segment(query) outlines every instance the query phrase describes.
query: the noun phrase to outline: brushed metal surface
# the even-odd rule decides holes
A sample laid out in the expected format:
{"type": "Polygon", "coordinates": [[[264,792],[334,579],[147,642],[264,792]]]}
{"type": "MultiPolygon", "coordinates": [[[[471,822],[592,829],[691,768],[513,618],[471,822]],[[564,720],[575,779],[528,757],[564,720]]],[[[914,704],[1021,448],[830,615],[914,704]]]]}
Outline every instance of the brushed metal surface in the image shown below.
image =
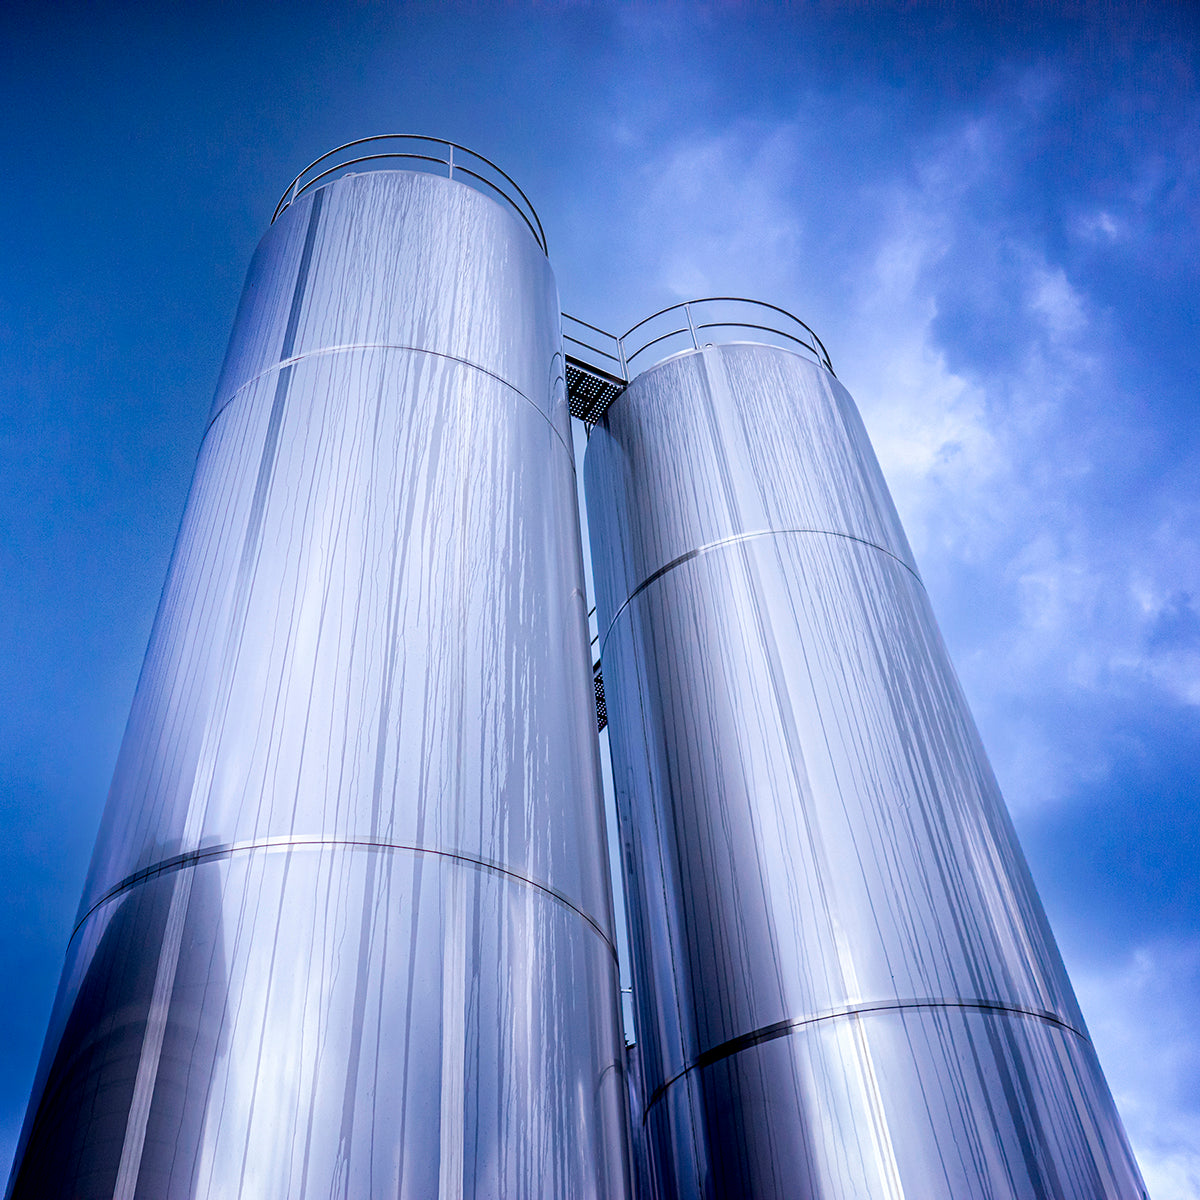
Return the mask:
{"type": "Polygon", "coordinates": [[[480,193],[427,175],[393,171],[346,177],[293,203],[267,234],[250,272],[103,819],[9,1194],[24,1197],[627,1196],[628,1176],[624,1063],[578,527],[553,274],[528,229],[480,193]]]}
{"type": "Polygon", "coordinates": [[[557,290],[548,261],[517,216],[467,185],[418,172],[379,171],[347,176],[300,198],[265,234],[252,261],[214,400],[213,415],[247,382],[284,359],[346,346],[394,346],[418,349],[466,361],[496,376],[548,414],[568,445],[570,441],[566,398],[547,388],[547,375],[560,373],[561,340],[557,290]],[[305,300],[292,325],[291,301],[304,258],[309,213],[318,194],[322,207],[306,267],[305,300]]]}
{"type": "Polygon", "coordinates": [[[815,364],[775,347],[734,344],[677,355],[637,377],[593,432],[584,464],[614,774],[627,882],[642,1088],[640,1113],[662,1197],[1096,1197],[1142,1197],[1141,1182],[1020,849],[862,424],[844,387],[815,364]]]}
{"type": "Polygon", "coordinates": [[[144,1029],[151,1023],[157,956],[145,950],[162,944],[173,900],[185,886],[190,891],[135,1194],[144,1198],[210,1196],[525,1196],[622,1194],[621,1126],[625,1102],[620,1071],[603,1069],[621,1039],[611,998],[612,952],[597,933],[581,935],[579,915],[540,889],[502,872],[429,852],[288,843],[219,853],[185,869],[161,873],[101,904],[71,946],[52,1033],[56,1047],[45,1090],[64,1099],[47,1107],[27,1149],[17,1193],[42,1197],[113,1196],[144,1029]]]}

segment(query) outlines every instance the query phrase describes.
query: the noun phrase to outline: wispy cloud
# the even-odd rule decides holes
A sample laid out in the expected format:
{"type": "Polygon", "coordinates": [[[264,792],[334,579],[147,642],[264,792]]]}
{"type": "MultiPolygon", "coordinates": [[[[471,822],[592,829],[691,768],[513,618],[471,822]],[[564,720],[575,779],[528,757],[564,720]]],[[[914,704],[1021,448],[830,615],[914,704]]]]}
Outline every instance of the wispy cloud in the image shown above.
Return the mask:
{"type": "Polygon", "coordinates": [[[1104,968],[1076,968],[1073,980],[1088,1017],[1090,1032],[1102,1058],[1151,1195],[1157,1200],[1193,1200],[1200,1192],[1200,1040],[1192,999],[1200,988],[1200,938],[1155,941],[1136,946],[1123,959],[1104,968]]]}

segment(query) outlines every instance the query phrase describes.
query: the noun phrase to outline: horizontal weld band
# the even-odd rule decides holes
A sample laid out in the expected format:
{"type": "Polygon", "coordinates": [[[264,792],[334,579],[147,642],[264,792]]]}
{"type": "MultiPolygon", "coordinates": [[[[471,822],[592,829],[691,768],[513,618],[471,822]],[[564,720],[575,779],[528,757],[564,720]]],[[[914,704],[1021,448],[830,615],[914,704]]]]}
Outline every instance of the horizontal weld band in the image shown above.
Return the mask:
{"type": "MultiPolygon", "coordinates": [[[[529,397],[500,375],[472,361],[452,354],[412,345],[387,343],[352,343],[319,348],[282,359],[263,369],[242,383],[231,393],[207,422],[201,445],[217,420],[242,392],[272,372],[294,365],[308,358],[364,350],[395,350],[429,355],[461,364],[491,378],[521,398],[545,419],[570,457],[574,467],[574,454],[548,416],[529,397]]],[[[560,377],[563,371],[561,360],[558,367],[560,377]]]]}
{"type": "Polygon", "coordinates": [[[679,566],[701,555],[723,547],[751,540],[781,535],[812,534],[844,539],[872,548],[888,556],[905,568],[923,588],[923,581],[908,563],[888,549],[864,538],[842,532],[812,528],[783,528],[752,531],[728,536],[705,544],[678,556],[653,572],[635,588],[617,610],[609,624],[601,643],[601,650],[619,617],[634,599],[660,578],[679,566]]]}
{"type": "Polygon", "coordinates": [[[276,837],[209,846],[170,857],[127,876],[109,889],[91,905],[75,925],[68,946],[97,909],[121,894],[146,881],[181,870],[257,850],[283,850],[312,847],[414,852],[437,855],[475,868],[492,872],[540,891],[584,920],[603,941],[616,962],[617,950],[603,927],[562,892],[546,883],[530,878],[493,861],[452,851],[423,846],[359,839],[336,839],[283,835],[276,837]]]}
{"type": "Polygon", "coordinates": [[[787,1036],[804,1027],[841,1018],[898,1011],[959,1009],[971,1011],[1009,1014],[1043,1021],[1073,1034],[1087,1044],[1091,1044],[1087,1035],[1052,1012],[987,1000],[958,1000],[932,998],[856,1004],[808,1017],[783,1020],[728,1040],[703,1052],[689,1065],[656,1088],[644,1107],[642,1120],[644,1124],[653,1105],[662,1098],[670,1087],[690,1073],[763,1043],[787,1036]]]}

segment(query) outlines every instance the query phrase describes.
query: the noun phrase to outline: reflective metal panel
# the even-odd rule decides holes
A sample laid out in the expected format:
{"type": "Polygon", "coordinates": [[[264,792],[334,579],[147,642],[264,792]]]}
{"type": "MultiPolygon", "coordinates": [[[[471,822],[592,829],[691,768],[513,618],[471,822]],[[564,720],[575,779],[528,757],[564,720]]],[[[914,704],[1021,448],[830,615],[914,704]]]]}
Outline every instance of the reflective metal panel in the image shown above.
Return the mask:
{"type": "Polygon", "coordinates": [[[427,175],[388,172],[343,178],[294,202],[267,234],[252,267],[112,786],[9,1194],[22,1197],[627,1196],[624,1065],[578,529],[553,275],[527,228],[480,193],[427,175]]]}
{"type": "Polygon", "coordinates": [[[147,1200],[199,1196],[518,1196],[567,1195],[622,1194],[624,1166],[619,1138],[624,1102],[616,1013],[610,1002],[611,948],[571,907],[515,876],[436,853],[363,846],[262,844],[212,850],[201,862],[161,873],[103,903],[74,939],[65,972],[56,1053],[16,1189],[35,1196],[113,1195],[141,1047],[156,1022],[162,1043],[134,1194],[147,1200]],[[172,909],[184,892],[178,966],[167,994],[155,1004],[155,960],[144,948],[162,945],[172,909]]]}
{"type": "Polygon", "coordinates": [[[217,415],[208,433],[161,608],[171,639],[155,636],[131,718],[84,901],[85,911],[113,887],[161,857],[211,844],[296,835],[425,846],[498,863],[564,893],[607,929],[608,882],[597,842],[604,828],[592,792],[591,676],[576,669],[587,639],[572,502],[573,463],[546,417],[506,385],[458,361],[408,350],[356,349],[305,357],[289,368],[286,403],[271,423],[281,371],[260,375],[217,415]],[[266,499],[257,493],[269,454],[270,483],[266,499]],[[197,779],[209,780],[202,804],[195,803],[197,779]],[[580,771],[588,772],[587,801],[580,802],[580,771]],[[196,604],[196,580],[204,580],[204,603],[196,604]]]}
{"type": "Polygon", "coordinates": [[[565,396],[548,390],[547,379],[561,344],[557,290],[545,256],[520,218],[465,184],[415,172],[381,171],[348,176],[300,197],[268,230],[253,259],[214,401],[214,414],[249,380],[285,359],[346,346],[400,346],[462,360],[495,375],[548,415],[569,445],[569,422],[565,396]],[[304,291],[301,305],[292,311],[297,284],[304,291]]]}
{"type": "Polygon", "coordinates": [[[1090,1045],[1074,1032],[1048,1022],[954,1005],[813,1020],[788,1036],[760,1042],[695,1068],[649,1112],[646,1123],[653,1142],[676,1148],[663,1170],[664,1196],[820,1197],[825,1200],[973,1197],[1069,1198],[1144,1197],[1145,1193],[1122,1133],[1111,1117],[1112,1102],[1090,1045]]]}
{"type": "Polygon", "coordinates": [[[642,1087],[641,1113],[662,1196],[985,1197],[1140,1197],[1140,1180],[1023,858],[867,438],[848,393],[820,367],[779,348],[729,344],[671,358],[634,380],[591,435],[585,468],[615,782],[627,876],[642,1087]]]}

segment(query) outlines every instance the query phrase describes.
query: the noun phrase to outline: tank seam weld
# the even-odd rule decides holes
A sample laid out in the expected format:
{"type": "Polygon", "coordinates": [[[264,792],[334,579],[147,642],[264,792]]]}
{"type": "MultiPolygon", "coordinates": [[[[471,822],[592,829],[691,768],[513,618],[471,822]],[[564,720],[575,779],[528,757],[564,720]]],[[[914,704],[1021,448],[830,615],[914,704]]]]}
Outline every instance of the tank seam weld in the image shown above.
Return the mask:
{"type": "Polygon", "coordinates": [[[787,1036],[804,1027],[839,1018],[916,1009],[951,1009],[1010,1014],[1036,1019],[1051,1024],[1071,1033],[1090,1046],[1090,1038],[1083,1031],[1049,1011],[1008,1004],[999,1001],[929,998],[881,1002],[870,1002],[847,1006],[808,1017],[787,1019],[735,1037],[704,1051],[681,1071],[656,1087],[643,1110],[642,1124],[647,1120],[650,1110],[666,1093],[669,1088],[688,1074],[763,1043],[787,1036]]]}
{"type": "Polygon", "coordinates": [[[542,892],[583,919],[603,941],[615,961],[618,957],[615,946],[600,924],[562,892],[548,884],[526,876],[485,858],[432,847],[364,839],[338,839],[285,835],[275,837],[209,846],[176,855],[132,873],[111,887],[94,902],[76,923],[68,943],[68,950],[81,929],[100,907],[136,886],[162,875],[256,850],[279,850],[297,847],[326,846],[354,849],[370,849],[434,854],[499,874],[542,892]]]}
{"type": "Polygon", "coordinates": [[[311,350],[283,359],[263,369],[235,389],[207,422],[201,441],[201,446],[219,417],[241,393],[272,372],[291,366],[309,357],[342,353],[358,350],[400,350],[429,355],[465,365],[495,380],[525,401],[546,421],[570,458],[574,469],[573,453],[552,421],[529,397],[503,377],[473,361],[451,354],[417,346],[391,343],[350,343],[311,350]]]}
{"type": "Polygon", "coordinates": [[[815,534],[846,539],[877,550],[896,561],[909,572],[923,589],[924,585],[919,575],[905,560],[886,548],[867,539],[843,532],[811,528],[782,528],[752,531],[728,536],[702,545],[680,555],[654,571],[639,584],[619,607],[610,622],[601,641],[601,654],[615,623],[631,602],[652,584],[675,568],[702,554],[725,546],[759,538],[787,534],[815,534]]]}

